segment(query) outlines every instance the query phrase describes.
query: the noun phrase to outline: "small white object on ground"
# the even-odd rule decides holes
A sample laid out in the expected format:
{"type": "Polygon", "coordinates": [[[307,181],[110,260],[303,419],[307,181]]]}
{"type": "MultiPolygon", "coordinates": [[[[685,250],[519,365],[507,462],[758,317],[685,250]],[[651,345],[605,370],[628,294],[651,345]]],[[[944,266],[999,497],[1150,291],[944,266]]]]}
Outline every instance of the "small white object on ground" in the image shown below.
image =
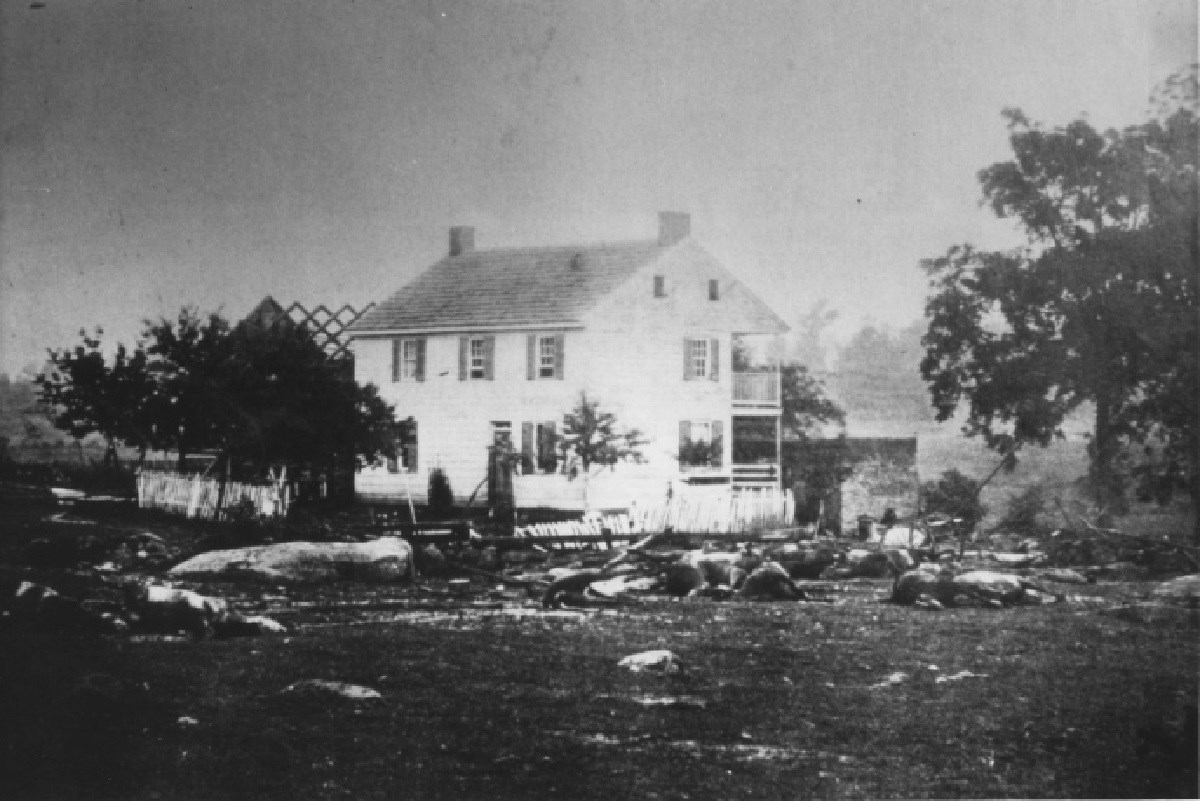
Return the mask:
{"type": "Polygon", "coordinates": [[[618,666],[627,668],[633,672],[652,671],[666,673],[672,673],[679,672],[682,668],[679,656],[671,651],[664,649],[655,649],[626,656],[619,661],[618,666]]]}

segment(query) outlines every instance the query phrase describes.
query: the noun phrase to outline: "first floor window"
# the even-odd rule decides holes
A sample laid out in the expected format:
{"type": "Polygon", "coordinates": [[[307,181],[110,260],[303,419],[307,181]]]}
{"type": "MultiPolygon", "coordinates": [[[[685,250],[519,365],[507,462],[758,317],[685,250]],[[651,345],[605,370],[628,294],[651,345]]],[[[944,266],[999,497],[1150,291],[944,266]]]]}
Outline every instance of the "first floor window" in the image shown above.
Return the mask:
{"type": "Polygon", "coordinates": [[[555,421],[537,422],[522,422],[521,433],[521,474],[552,473],[556,471],[558,465],[557,448],[558,444],[557,427],[555,421]]]}
{"type": "Polygon", "coordinates": [[[723,434],[724,423],[720,420],[682,420],[679,425],[679,444],[678,457],[681,469],[686,470],[693,468],[718,468],[722,466],[724,453],[723,434]]]}
{"type": "Polygon", "coordinates": [[[396,456],[387,459],[387,468],[389,473],[398,473],[402,471],[414,474],[418,469],[418,447],[417,424],[411,417],[399,424],[399,432],[395,441],[396,456]]]}

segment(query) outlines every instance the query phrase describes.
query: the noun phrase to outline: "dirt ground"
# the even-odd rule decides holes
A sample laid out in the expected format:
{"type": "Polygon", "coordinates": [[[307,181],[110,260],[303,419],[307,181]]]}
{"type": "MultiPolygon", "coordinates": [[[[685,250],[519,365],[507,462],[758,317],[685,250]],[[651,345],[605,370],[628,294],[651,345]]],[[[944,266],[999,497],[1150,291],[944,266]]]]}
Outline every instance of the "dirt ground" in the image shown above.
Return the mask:
{"type": "MultiPolygon", "coordinates": [[[[522,591],[477,579],[465,590],[438,579],[385,587],[346,584],[319,588],[187,584],[228,599],[237,610],[269,613],[291,629],[283,636],[223,640],[146,636],[113,638],[0,631],[0,794],[13,798],[397,798],[1196,797],[1197,611],[1146,617],[1122,607],[1147,595],[1154,583],[1120,582],[1065,587],[1068,602],[1041,607],[929,611],[887,604],[890,581],[843,581],[829,603],[653,600],[618,609],[545,611],[522,591]],[[617,664],[627,654],[664,647],[680,655],[684,669],[673,674],[633,673],[617,664]],[[359,701],[283,690],[307,678],[347,682],[376,689],[381,697],[359,701]]],[[[83,595],[101,590],[89,571],[57,566],[30,570],[16,562],[30,536],[119,536],[149,529],[181,541],[195,531],[130,523],[84,524],[9,514],[0,525],[0,558],[5,570],[83,595]]]]}

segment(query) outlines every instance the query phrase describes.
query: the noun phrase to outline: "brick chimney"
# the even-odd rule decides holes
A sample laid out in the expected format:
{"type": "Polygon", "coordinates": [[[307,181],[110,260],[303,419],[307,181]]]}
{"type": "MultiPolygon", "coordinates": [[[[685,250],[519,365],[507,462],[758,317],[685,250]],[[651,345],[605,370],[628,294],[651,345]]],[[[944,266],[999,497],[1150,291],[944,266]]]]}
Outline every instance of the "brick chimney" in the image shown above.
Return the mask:
{"type": "Polygon", "coordinates": [[[672,246],[690,235],[690,214],[683,212],[659,212],[659,233],[658,244],[663,247],[672,246]]]}
{"type": "Polygon", "coordinates": [[[474,235],[475,231],[474,227],[468,226],[455,226],[450,228],[449,233],[449,257],[455,257],[474,250],[474,235]]]}

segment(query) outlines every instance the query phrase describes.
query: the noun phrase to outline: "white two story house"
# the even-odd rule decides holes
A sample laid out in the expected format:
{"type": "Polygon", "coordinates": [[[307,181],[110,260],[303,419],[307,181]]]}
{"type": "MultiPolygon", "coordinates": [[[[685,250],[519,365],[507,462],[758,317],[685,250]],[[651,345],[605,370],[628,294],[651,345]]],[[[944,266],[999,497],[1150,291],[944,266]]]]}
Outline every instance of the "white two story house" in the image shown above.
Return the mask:
{"type": "MultiPolygon", "coordinates": [[[[619,243],[479,250],[471,227],[451,228],[449,254],[362,317],[350,330],[356,381],[375,384],[400,418],[411,418],[413,431],[400,460],[359,470],[355,494],[370,501],[425,501],[430,470],[443,469],[458,499],[485,492],[489,446],[507,442],[520,457],[514,480],[518,505],[574,508],[579,496],[563,474],[555,445],[564,414],[577,404],[582,391],[614,414],[622,427],[639,429],[646,441],[643,464],[617,466],[630,496],[662,494],[671,482],[730,484],[740,486],[779,484],[780,389],[777,353],[786,324],[690,237],[690,216],[662,212],[657,239],[619,243]]],[[[620,488],[605,501],[606,507],[621,506],[620,488]]]]}

